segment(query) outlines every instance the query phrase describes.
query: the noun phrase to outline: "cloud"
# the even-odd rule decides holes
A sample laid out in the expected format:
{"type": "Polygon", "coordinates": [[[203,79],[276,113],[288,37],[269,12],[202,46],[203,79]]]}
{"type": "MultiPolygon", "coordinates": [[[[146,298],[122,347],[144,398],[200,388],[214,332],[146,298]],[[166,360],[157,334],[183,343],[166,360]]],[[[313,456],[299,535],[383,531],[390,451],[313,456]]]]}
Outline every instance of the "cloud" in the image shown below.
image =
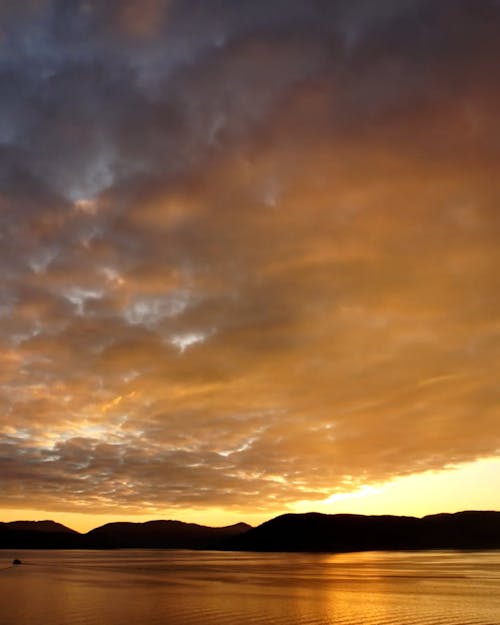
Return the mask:
{"type": "Polygon", "coordinates": [[[99,511],[221,506],[242,509],[279,509],[293,501],[323,498],[362,485],[497,454],[500,446],[497,399],[499,234],[497,163],[499,93],[490,80],[498,53],[499,3],[409,1],[376,3],[283,1],[251,2],[151,1],[137,18],[139,3],[47,2],[3,6],[0,52],[1,265],[4,278],[0,301],[0,446],[1,504],[99,511]]]}

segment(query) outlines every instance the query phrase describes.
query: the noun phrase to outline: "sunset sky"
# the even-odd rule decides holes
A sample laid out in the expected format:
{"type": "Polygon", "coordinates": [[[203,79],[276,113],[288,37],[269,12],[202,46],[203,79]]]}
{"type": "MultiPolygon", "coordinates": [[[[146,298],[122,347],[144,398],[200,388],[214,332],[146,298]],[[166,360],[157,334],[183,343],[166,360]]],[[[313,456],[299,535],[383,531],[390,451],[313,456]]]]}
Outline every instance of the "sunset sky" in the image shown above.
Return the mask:
{"type": "Polygon", "coordinates": [[[0,4],[0,520],[51,518],[84,530],[114,519],[172,518],[221,526],[243,520],[254,524],[286,511],[356,512],[418,515],[475,508],[500,510],[500,90],[497,79],[500,54],[500,1],[486,0],[19,0],[0,4]]]}

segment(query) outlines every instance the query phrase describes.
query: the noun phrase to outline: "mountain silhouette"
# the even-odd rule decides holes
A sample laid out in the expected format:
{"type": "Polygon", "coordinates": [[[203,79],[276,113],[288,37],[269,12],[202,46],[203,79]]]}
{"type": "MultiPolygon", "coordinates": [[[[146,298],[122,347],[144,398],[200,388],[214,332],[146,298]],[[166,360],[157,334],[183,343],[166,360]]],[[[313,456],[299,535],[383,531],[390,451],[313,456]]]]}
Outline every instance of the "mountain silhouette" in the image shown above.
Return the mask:
{"type": "Polygon", "coordinates": [[[79,534],[76,531],[52,520],[43,520],[41,521],[13,521],[6,524],[11,528],[16,530],[37,531],[51,533],[64,533],[79,534]]]}
{"type": "Polygon", "coordinates": [[[52,521],[18,521],[7,523],[0,523],[0,549],[12,548],[23,549],[74,549],[141,548],[211,549],[227,539],[248,531],[252,527],[244,523],[217,528],[170,520],[168,521],[151,521],[144,523],[123,522],[106,524],[83,534],[52,521]]]}
{"type": "Polygon", "coordinates": [[[317,513],[285,514],[272,519],[254,528],[244,523],[217,528],[171,520],[161,520],[142,523],[125,522],[109,523],[82,534],[53,521],[19,521],[0,524],[0,548],[55,549],[160,548],[239,550],[245,551],[334,552],[380,550],[471,549],[500,549],[500,512],[486,511],[466,511],[452,514],[444,513],[418,518],[406,516],[370,516],[347,514],[330,515],[317,513]]]}
{"type": "Polygon", "coordinates": [[[0,549],[12,548],[21,549],[43,549],[80,548],[84,547],[82,535],[75,531],[61,524],[51,521],[16,521],[8,523],[0,523],[0,549]]]}
{"type": "Polygon", "coordinates": [[[85,537],[88,546],[99,548],[105,547],[166,548],[177,548],[198,549],[214,547],[224,539],[238,535],[252,529],[248,524],[240,523],[225,527],[214,528],[191,523],[171,520],[158,520],[142,523],[120,522],[107,524],[90,531],[85,537]]]}
{"type": "Polygon", "coordinates": [[[500,548],[500,512],[467,511],[453,514],[440,514],[427,516],[421,519],[412,517],[384,516],[369,516],[345,514],[331,515],[317,513],[297,514],[286,514],[275,518],[241,535],[227,540],[224,547],[228,549],[256,551],[318,551],[331,552],[385,550],[448,549],[481,549],[500,548]]]}

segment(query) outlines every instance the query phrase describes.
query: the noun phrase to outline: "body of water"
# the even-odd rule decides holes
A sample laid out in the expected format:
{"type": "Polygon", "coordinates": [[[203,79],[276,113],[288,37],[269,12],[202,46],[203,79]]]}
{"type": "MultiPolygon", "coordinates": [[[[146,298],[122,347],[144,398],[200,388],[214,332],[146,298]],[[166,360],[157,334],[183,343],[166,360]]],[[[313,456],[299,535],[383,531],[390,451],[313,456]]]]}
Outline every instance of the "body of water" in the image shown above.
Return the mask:
{"type": "Polygon", "coordinates": [[[17,551],[0,551],[0,625],[300,625],[500,625],[500,552],[377,552],[346,554],[271,554],[153,550],[83,551],[17,551]],[[23,566],[10,566],[13,558],[21,558],[23,566]]]}

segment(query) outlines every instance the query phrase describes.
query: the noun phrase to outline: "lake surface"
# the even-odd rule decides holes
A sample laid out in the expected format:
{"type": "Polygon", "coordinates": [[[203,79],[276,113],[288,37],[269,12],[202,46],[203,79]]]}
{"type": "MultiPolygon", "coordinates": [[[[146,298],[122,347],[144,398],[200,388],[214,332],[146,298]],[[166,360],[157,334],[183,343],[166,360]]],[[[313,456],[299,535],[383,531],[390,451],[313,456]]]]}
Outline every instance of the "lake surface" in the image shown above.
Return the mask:
{"type": "Polygon", "coordinates": [[[470,625],[500,625],[500,552],[377,552],[346,554],[270,554],[152,550],[96,551],[5,551],[0,551],[0,625],[281,625],[470,625]],[[15,556],[24,562],[22,566],[9,566],[15,556]]]}

